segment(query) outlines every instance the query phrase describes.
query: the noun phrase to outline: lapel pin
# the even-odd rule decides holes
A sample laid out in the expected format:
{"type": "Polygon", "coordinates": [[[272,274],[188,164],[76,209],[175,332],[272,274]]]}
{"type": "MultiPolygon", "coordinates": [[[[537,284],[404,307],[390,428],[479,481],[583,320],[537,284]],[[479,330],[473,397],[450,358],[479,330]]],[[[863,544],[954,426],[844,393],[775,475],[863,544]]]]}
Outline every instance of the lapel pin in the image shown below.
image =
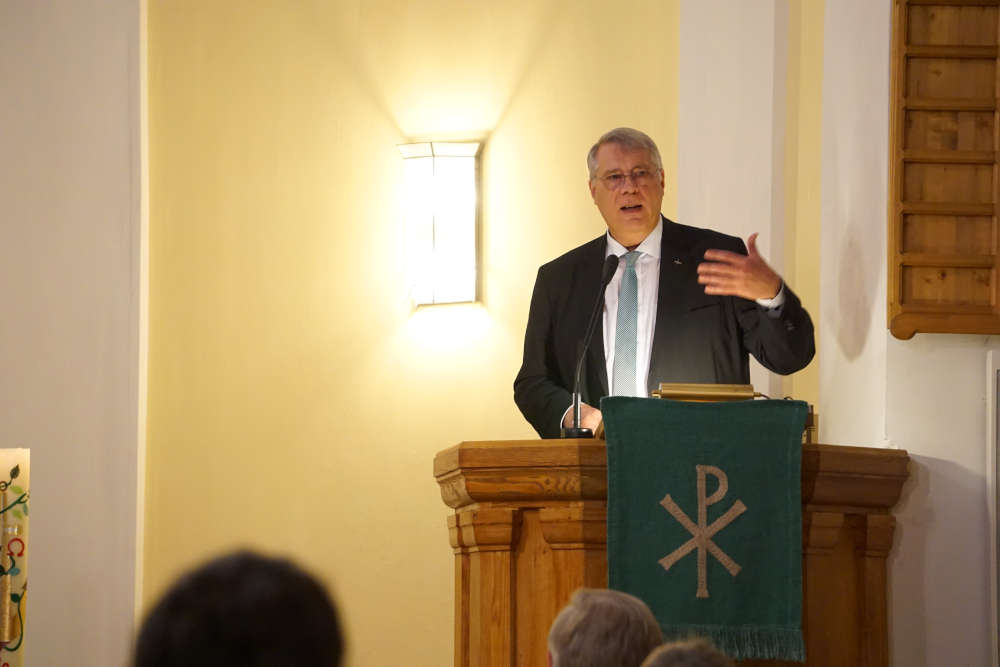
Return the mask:
{"type": "Polygon", "coordinates": [[[678,258],[674,258],[673,261],[674,264],[678,265],[682,265],[684,263],[678,258]]]}

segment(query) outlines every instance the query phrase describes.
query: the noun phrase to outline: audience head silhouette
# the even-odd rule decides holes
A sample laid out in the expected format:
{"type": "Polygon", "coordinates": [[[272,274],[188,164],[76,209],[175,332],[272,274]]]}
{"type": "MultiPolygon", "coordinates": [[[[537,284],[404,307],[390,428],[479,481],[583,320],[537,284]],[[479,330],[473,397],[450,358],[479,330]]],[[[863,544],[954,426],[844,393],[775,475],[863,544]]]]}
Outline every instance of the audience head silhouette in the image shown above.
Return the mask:
{"type": "Polygon", "coordinates": [[[642,667],[733,667],[733,662],[714,647],[711,643],[704,639],[694,639],[692,640],[671,642],[660,647],[653,651],[642,665],[642,667]]]}
{"type": "Polygon", "coordinates": [[[549,661],[552,667],[639,667],[646,656],[663,641],[658,623],[645,603],[631,595],[613,590],[593,589],[579,589],[554,620],[548,636],[549,661]]]}
{"type": "Polygon", "coordinates": [[[323,586],[307,573],[288,560],[265,557],[249,552],[238,552],[211,561],[185,575],[172,586],[147,616],[139,633],[135,650],[134,667],[259,667],[275,665],[286,667],[340,667],[343,650],[343,641],[337,612],[323,586]]]}

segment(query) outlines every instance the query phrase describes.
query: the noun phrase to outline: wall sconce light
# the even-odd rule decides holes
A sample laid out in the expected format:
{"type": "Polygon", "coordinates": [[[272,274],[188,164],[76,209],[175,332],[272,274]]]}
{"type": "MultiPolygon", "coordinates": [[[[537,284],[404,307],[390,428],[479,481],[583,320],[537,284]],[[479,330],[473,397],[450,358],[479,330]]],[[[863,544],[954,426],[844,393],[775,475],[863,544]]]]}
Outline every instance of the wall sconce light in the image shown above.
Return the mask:
{"type": "Polygon", "coordinates": [[[411,282],[411,293],[415,305],[472,302],[477,300],[477,236],[478,182],[477,175],[479,142],[427,142],[398,145],[404,161],[404,215],[411,282]]]}

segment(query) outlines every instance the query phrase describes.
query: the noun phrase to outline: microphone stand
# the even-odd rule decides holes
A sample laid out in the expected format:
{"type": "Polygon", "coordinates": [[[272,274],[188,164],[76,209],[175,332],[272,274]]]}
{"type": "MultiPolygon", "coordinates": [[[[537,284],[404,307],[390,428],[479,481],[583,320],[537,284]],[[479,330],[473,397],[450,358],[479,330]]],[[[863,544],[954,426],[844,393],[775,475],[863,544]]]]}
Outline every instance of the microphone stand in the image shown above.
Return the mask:
{"type": "Polygon", "coordinates": [[[573,427],[561,427],[561,438],[590,438],[594,437],[591,429],[581,427],[581,403],[580,384],[582,367],[597,323],[597,319],[603,308],[605,291],[618,266],[619,258],[614,255],[609,255],[605,261],[602,274],[601,286],[591,314],[585,336],[582,350],[575,369],[574,384],[572,396],[573,427]]]}

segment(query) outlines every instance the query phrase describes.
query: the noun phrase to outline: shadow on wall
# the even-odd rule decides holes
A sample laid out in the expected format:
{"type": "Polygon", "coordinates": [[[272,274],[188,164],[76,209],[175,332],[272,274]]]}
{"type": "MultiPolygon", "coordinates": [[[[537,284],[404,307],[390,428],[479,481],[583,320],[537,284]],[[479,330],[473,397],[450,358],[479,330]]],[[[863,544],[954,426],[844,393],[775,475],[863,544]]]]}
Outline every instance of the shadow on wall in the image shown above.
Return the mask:
{"type": "Polygon", "coordinates": [[[893,547],[888,560],[888,596],[891,665],[913,667],[935,667],[942,664],[966,665],[987,664],[991,649],[984,639],[989,637],[986,626],[989,612],[986,580],[980,581],[970,573],[984,572],[988,556],[985,480],[982,474],[947,460],[911,454],[910,475],[896,509],[897,522],[893,547]],[[927,608],[952,609],[947,618],[928,618],[927,608]]]}
{"type": "MultiPolygon", "coordinates": [[[[853,109],[848,112],[837,109],[837,100],[832,100],[824,112],[836,117],[843,112],[847,115],[829,136],[824,132],[823,149],[827,165],[823,169],[823,192],[828,193],[824,198],[822,243],[835,245],[836,265],[825,272],[836,284],[823,289],[823,295],[835,289],[836,295],[822,310],[846,360],[857,360],[864,350],[872,323],[873,307],[883,313],[883,306],[879,304],[885,263],[883,238],[886,222],[879,210],[873,210],[869,203],[884,200],[883,181],[871,178],[848,162],[852,155],[846,155],[845,164],[840,164],[839,135],[855,137],[859,128],[866,125],[864,118],[870,111],[853,109]]],[[[869,154],[865,159],[876,165],[879,161],[875,147],[868,147],[863,153],[869,154]]]]}
{"type": "Polygon", "coordinates": [[[839,315],[836,326],[837,340],[846,358],[850,360],[857,359],[862,353],[871,324],[872,308],[877,285],[866,261],[864,245],[858,239],[859,224],[853,218],[848,221],[846,238],[842,239],[838,265],[838,297],[839,315]]]}
{"type": "Polygon", "coordinates": [[[893,664],[910,664],[914,667],[922,667],[926,664],[921,657],[916,663],[908,659],[917,656],[926,656],[926,634],[920,630],[926,622],[926,608],[923,587],[925,573],[927,526],[935,520],[930,501],[930,477],[926,458],[910,455],[909,476],[895,510],[897,521],[892,549],[887,562],[888,573],[887,602],[889,613],[890,656],[893,664]],[[896,655],[894,638],[906,636],[909,656],[905,663],[900,663],[901,656],[896,655]],[[896,611],[905,605],[905,617],[896,611]],[[896,589],[902,593],[897,601],[896,589]]]}

